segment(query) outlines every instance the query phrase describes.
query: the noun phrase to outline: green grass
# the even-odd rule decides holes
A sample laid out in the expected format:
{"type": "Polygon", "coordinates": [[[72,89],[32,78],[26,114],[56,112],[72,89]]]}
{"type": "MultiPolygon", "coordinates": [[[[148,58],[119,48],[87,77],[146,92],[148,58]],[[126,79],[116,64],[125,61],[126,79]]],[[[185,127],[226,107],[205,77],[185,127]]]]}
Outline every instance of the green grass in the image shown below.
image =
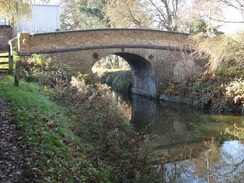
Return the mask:
{"type": "Polygon", "coordinates": [[[160,177],[149,161],[154,161],[149,154],[149,150],[147,146],[141,146],[137,140],[138,138],[130,125],[123,120],[121,115],[111,104],[107,98],[96,92],[96,96],[86,99],[79,100],[79,94],[75,95],[70,91],[62,91],[61,101],[55,102],[54,98],[59,96],[54,90],[32,82],[20,81],[19,87],[13,86],[14,80],[13,76],[7,75],[0,82],[0,93],[9,104],[12,115],[20,130],[22,143],[28,156],[26,163],[26,173],[33,179],[29,182],[50,182],[55,183],[61,182],[65,183],[80,182],[93,182],[97,183],[126,182],[130,183],[139,182],[151,182],[148,180],[153,180],[153,182],[162,182],[160,177]],[[131,143],[131,138],[134,143],[131,143]],[[66,99],[66,106],[64,102],[66,99]]]}
{"type": "Polygon", "coordinates": [[[31,177],[38,178],[40,176],[44,179],[50,179],[54,182],[58,182],[60,178],[65,182],[74,182],[74,173],[66,170],[66,166],[76,166],[77,163],[72,157],[73,152],[70,147],[75,143],[75,136],[69,128],[69,123],[71,123],[71,118],[65,115],[65,110],[54,102],[50,96],[50,92],[45,91],[43,87],[36,83],[28,83],[24,81],[20,81],[20,87],[13,87],[13,76],[5,76],[0,83],[0,91],[5,100],[9,102],[14,119],[21,131],[23,143],[28,148],[27,150],[31,157],[35,158],[28,162],[27,163],[29,167],[26,171],[31,177]],[[37,167],[38,171],[34,171],[32,170],[37,167]]]}

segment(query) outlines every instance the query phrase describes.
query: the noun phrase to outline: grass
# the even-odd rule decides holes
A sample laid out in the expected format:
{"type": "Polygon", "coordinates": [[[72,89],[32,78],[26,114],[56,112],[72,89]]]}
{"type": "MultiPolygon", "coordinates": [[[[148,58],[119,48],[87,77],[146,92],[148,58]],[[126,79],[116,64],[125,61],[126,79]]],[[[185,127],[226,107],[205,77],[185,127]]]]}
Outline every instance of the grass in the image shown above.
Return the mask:
{"type": "Polygon", "coordinates": [[[50,91],[45,90],[43,87],[36,83],[28,83],[24,81],[20,81],[20,87],[13,87],[13,76],[5,76],[0,85],[0,90],[5,100],[9,102],[14,116],[14,119],[21,131],[23,143],[27,147],[27,153],[33,158],[27,162],[28,167],[26,171],[34,179],[38,179],[40,176],[43,177],[44,181],[49,179],[53,182],[58,182],[59,179],[65,182],[73,182],[74,174],[66,170],[67,166],[74,166],[77,164],[72,157],[73,152],[70,147],[75,143],[75,136],[69,128],[68,126],[72,119],[65,115],[65,110],[52,101],[50,95],[50,91]],[[37,167],[37,169],[32,170],[37,167]]]}
{"type": "MultiPolygon", "coordinates": [[[[140,145],[134,132],[131,126],[121,119],[121,115],[116,112],[115,108],[111,108],[111,103],[99,92],[94,91],[96,94],[85,100],[86,96],[83,98],[78,94],[72,96],[73,88],[69,87],[67,92],[60,91],[61,100],[66,100],[66,103],[55,102],[54,96],[58,97],[56,92],[52,89],[39,85],[38,83],[28,82],[21,80],[19,87],[13,86],[14,80],[13,76],[7,75],[0,82],[0,91],[5,100],[9,102],[10,109],[16,123],[20,130],[22,145],[29,157],[26,160],[26,172],[29,176],[32,182],[73,183],[71,182],[97,183],[126,182],[130,183],[139,182],[162,182],[162,175],[159,176],[155,169],[151,165],[150,160],[154,161],[149,155],[148,148],[140,145]],[[78,100],[80,96],[82,100],[78,100]],[[71,99],[71,103],[67,102],[71,99]]],[[[88,95],[92,91],[87,91],[88,95]]]]}

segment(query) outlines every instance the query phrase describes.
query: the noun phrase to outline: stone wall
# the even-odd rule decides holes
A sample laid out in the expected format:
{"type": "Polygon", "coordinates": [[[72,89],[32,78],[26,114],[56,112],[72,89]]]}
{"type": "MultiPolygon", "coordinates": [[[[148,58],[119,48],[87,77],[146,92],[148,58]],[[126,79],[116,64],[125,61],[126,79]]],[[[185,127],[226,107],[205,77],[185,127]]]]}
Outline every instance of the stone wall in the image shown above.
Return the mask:
{"type": "Polygon", "coordinates": [[[10,26],[4,25],[0,25],[0,52],[4,52],[8,51],[9,46],[8,42],[12,37],[12,28],[10,26]]]}

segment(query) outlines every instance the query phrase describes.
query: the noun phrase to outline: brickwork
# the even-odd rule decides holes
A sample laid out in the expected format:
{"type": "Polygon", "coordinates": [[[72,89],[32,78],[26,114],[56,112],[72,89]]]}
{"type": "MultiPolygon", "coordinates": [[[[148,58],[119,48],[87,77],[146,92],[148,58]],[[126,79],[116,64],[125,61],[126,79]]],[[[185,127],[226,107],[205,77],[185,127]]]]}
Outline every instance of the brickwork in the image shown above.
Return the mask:
{"type": "Polygon", "coordinates": [[[98,29],[94,30],[86,30],[38,34],[33,35],[26,33],[20,33],[16,39],[13,39],[12,46],[18,51],[20,55],[29,55],[34,53],[39,54],[49,54],[55,62],[61,62],[70,65],[73,69],[82,73],[86,73],[91,72],[91,68],[97,61],[106,56],[112,54],[118,55],[124,58],[130,64],[132,71],[132,84],[131,91],[138,94],[155,97],[160,87],[161,82],[166,80],[171,81],[180,81],[192,76],[192,75],[199,74],[205,71],[206,62],[196,60],[191,57],[191,42],[188,34],[184,34],[178,33],[153,30],[133,29],[98,29]]]}
{"type": "Polygon", "coordinates": [[[50,33],[38,34],[30,35],[32,34],[23,33],[19,34],[19,46],[18,50],[20,54],[27,55],[31,53],[46,53],[63,52],[80,50],[84,49],[99,48],[104,48],[125,47],[140,47],[161,48],[165,47],[171,49],[190,49],[190,42],[188,39],[189,35],[180,33],[160,31],[153,30],[135,29],[98,29],[96,30],[91,30],[71,31],[50,33]]]}
{"type": "Polygon", "coordinates": [[[12,30],[10,26],[2,25],[0,25],[0,52],[7,52],[8,50],[9,45],[8,42],[12,37],[12,30]]]}

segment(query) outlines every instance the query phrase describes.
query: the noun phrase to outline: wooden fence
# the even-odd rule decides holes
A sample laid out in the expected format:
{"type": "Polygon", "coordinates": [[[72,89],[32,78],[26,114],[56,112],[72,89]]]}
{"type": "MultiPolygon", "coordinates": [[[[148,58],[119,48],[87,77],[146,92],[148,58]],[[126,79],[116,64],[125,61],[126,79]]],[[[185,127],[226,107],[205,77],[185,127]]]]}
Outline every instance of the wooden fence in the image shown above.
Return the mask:
{"type": "Polygon", "coordinates": [[[10,46],[9,49],[6,55],[0,55],[0,72],[8,72],[10,74],[14,73],[13,72],[13,55],[11,55],[10,46]],[[1,65],[9,65],[6,67],[1,67],[1,65]]]}

